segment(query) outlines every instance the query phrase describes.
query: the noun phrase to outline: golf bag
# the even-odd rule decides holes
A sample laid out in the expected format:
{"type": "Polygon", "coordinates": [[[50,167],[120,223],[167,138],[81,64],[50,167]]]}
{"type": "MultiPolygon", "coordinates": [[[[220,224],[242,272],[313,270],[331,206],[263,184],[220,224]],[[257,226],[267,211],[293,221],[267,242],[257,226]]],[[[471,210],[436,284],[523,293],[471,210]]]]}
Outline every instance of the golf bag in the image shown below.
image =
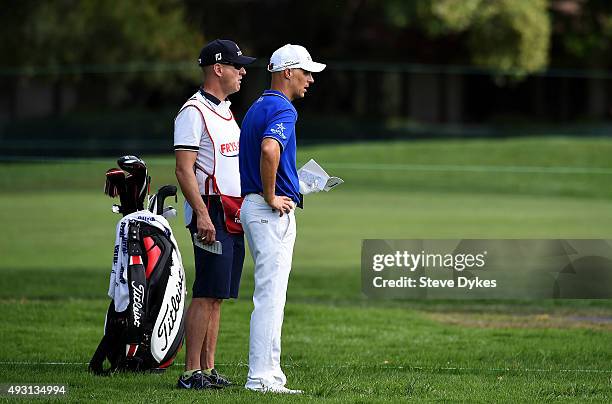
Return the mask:
{"type": "Polygon", "coordinates": [[[186,293],[185,276],[179,249],[166,218],[177,213],[172,207],[164,208],[164,200],[170,196],[176,197],[176,186],[165,186],[149,199],[149,210],[144,210],[144,200],[147,194],[150,181],[144,161],[135,156],[124,156],[118,160],[119,168],[107,170],[105,193],[112,197],[120,196],[121,206],[113,205],[113,211],[124,215],[117,225],[115,248],[108,295],[112,299],[106,315],[104,334],[89,364],[89,369],[95,374],[101,375],[116,371],[161,371],[171,365],[183,343],[186,293]],[[104,360],[109,360],[110,368],[104,369],[104,360]]]}

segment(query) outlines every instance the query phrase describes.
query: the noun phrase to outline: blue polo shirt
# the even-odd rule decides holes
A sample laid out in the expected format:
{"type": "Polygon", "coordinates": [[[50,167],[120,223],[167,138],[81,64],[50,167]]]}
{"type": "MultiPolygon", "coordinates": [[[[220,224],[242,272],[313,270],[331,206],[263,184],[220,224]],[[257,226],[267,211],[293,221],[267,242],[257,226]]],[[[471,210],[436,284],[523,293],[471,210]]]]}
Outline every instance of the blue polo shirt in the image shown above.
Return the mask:
{"type": "Polygon", "coordinates": [[[296,166],[296,140],[295,125],[298,115],[293,105],[287,97],[280,92],[273,90],[266,90],[258,100],[254,102],[243,119],[241,128],[239,162],[241,181],[241,191],[243,196],[250,193],[259,193],[263,192],[260,170],[261,144],[264,138],[272,138],[279,142],[281,149],[280,159],[276,177],[275,196],[288,196],[298,204],[300,200],[299,191],[299,183],[296,166]]]}

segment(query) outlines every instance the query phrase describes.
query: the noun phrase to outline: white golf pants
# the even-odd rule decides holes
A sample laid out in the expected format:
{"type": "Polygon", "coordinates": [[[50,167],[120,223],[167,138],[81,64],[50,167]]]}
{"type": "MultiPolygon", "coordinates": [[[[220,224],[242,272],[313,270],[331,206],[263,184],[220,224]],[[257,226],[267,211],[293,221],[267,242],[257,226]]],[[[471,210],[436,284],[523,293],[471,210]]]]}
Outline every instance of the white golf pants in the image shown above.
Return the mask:
{"type": "Polygon", "coordinates": [[[246,388],[258,390],[271,386],[286,385],[286,378],[280,365],[281,349],[281,334],[288,281],[291,268],[293,250],[296,234],[296,224],[294,210],[280,217],[278,211],[273,212],[262,196],[255,194],[249,194],[245,198],[241,208],[240,217],[255,265],[254,272],[255,287],[253,298],[254,307],[250,322],[249,369],[246,388]]]}

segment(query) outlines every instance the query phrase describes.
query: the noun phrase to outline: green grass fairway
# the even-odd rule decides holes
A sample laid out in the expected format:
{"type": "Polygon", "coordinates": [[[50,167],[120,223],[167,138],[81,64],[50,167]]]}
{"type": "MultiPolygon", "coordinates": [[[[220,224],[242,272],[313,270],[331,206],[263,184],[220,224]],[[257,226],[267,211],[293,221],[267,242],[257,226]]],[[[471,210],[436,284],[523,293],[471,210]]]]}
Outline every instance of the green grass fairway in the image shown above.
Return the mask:
{"type": "MultiPolygon", "coordinates": [[[[304,210],[298,212],[298,236],[288,294],[283,335],[283,365],[291,387],[306,391],[301,397],[261,395],[241,389],[247,375],[248,331],[253,284],[252,259],[246,256],[240,299],[225,303],[217,356],[218,368],[239,385],[222,391],[179,391],[173,388],[182,367],[177,364],[161,375],[118,374],[106,379],[88,375],[85,366],[101,337],[104,314],[109,301],[106,295],[117,216],[109,212],[113,201],[102,194],[105,170],[116,165],[113,160],[0,164],[0,210],[4,213],[0,268],[0,384],[66,384],[70,402],[201,402],[306,401],[321,399],[331,402],[460,401],[479,402],[612,401],[612,302],[603,300],[559,301],[371,301],[360,292],[360,240],[367,238],[612,238],[612,139],[527,138],[500,140],[397,142],[318,146],[300,149],[299,164],[313,157],[327,170],[347,182],[330,193],[307,196],[304,210]]],[[[172,157],[143,156],[150,166],[154,187],[175,182],[172,157]]],[[[180,218],[172,222],[182,251],[189,285],[193,278],[192,250],[180,218]]],[[[181,351],[176,363],[185,362],[181,351]]]]}

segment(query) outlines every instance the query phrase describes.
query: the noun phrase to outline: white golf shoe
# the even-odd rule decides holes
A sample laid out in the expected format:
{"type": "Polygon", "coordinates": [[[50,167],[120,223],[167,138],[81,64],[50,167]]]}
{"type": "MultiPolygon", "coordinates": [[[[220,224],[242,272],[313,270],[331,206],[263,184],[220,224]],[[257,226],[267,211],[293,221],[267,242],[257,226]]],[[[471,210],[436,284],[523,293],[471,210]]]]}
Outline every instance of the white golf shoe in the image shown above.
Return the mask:
{"type": "Polygon", "coordinates": [[[303,394],[303,390],[297,390],[286,388],[285,386],[278,384],[280,385],[264,386],[260,387],[262,388],[249,388],[250,390],[264,393],[283,394],[303,394]]]}

